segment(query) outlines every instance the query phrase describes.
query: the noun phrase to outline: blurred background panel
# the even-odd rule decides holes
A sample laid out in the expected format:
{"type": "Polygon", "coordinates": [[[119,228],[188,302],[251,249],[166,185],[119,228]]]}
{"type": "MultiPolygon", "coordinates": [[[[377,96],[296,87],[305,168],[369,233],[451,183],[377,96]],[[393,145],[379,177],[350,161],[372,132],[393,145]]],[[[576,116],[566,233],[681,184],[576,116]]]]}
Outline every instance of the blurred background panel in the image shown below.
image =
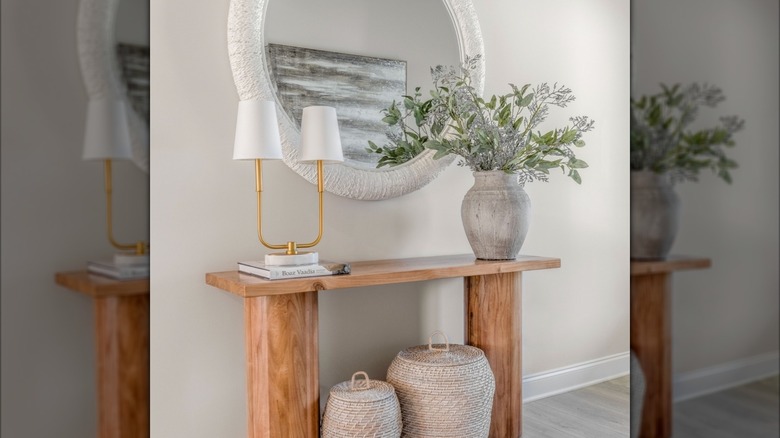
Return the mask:
{"type": "MultiPolygon", "coordinates": [[[[86,269],[86,261],[110,257],[114,251],[105,237],[105,195],[102,163],[82,161],[87,94],[80,71],[76,35],[79,0],[2,0],[2,343],[2,437],[96,437],[97,427],[93,307],[91,298],[54,285],[54,272],[86,269]]],[[[114,208],[116,236],[123,241],[148,237],[148,175],[130,161],[114,163],[114,208]]],[[[116,34],[118,42],[148,46],[148,0],[120,0],[116,34]]]]}
{"type": "Polygon", "coordinates": [[[778,310],[778,40],[778,2],[774,0],[749,0],[737,2],[726,0],[636,0],[632,2],[632,96],[659,93],[659,83],[672,84],[708,83],[722,88],[726,100],[713,109],[704,107],[691,127],[695,130],[713,126],[720,116],[735,115],[745,119],[745,128],[734,135],[736,146],[727,152],[740,166],[731,172],[733,183],[728,185],[709,171],[702,172],[698,182],[684,182],[675,186],[681,202],[679,233],[670,253],[711,258],[711,269],[674,274],[672,288],[672,347],[673,395],[675,402],[675,436],[688,436],[698,427],[696,417],[706,410],[711,429],[708,436],[777,436],[778,310]],[[734,402],[734,392],[704,395],[758,380],[762,383],[733,391],[740,394],[734,402]],[[734,422],[735,414],[747,423],[734,422]],[[749,407],[759,401],[763,409],[749,407]],[[727,426],[717,424],[717,419],[726,420],[727,426]]]}

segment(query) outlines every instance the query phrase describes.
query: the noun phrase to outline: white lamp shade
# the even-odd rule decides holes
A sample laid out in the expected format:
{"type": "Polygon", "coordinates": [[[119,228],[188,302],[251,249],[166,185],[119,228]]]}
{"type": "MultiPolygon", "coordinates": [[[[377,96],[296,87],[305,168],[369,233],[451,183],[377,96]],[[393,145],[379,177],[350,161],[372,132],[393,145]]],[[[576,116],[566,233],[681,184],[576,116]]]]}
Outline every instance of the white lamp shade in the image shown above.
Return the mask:
{"type": "Polygon", "coordinates": [[[279,160],[283,158],[275,105],[273,101],[248,100],[239,102],[233,156],[233,160],[254,159],[279,160]]]}
{"type": "Polygon", "coordinates": [[[132,159],[132,149],[125,100],[109,99],[90,100],[88,104],[85,130],[83,156],[83,160],[132,159]]]}
{"type": "Polygon", "coordinates": [[[327,163],[344,162],[336,112],[335,108],[323,106],[310,106],[303,109],[301,128],[301,162],[314,162],[320,160],[327,163]]]}

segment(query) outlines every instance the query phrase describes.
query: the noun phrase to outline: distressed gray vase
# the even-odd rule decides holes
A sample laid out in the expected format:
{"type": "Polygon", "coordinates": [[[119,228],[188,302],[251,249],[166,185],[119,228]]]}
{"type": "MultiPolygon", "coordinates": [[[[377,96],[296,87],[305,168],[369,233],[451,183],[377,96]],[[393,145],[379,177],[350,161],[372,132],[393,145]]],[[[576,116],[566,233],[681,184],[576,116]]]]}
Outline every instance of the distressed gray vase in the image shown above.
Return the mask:
{"type": "Polygon", "coordinates": [[[630,229],[630,256],[635,259],[664,259],[668,254],[676,236],[679,225],[679,198],[675,192],[668,174],[658,174],[651,171],[631,171],[630,229]]]}
{"type": "Polygon", "coordinates": [[[522,246],[528,231],[531,212],[530,198],[517,182],[517,176],[500,171],[473,172],[475,182],[463,199],[461,211],[462,220],[466,235],[474,253],[478,259],[493,260],[510,260],[515,259],[522,246]]]}

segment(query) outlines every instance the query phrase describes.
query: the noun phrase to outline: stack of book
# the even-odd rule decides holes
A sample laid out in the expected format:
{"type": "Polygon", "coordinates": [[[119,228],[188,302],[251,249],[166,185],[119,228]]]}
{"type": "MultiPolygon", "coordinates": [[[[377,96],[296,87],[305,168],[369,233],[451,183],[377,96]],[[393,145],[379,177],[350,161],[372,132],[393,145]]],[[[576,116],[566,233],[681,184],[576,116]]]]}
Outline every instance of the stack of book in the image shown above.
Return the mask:
{"type": "Polygon", "coordinates": [[[117,257],[113,260],[99,261],[87,261],[87,268],[88,272],[120,280],[130,280],[148,278],[150,273],[148,259],[144,260],[136,260],[131,258],[123,259],[117,257]]]}
{"type": "Polygon", "coordinates": [[[314,264],[283,266],[266,265],[263,261],[251,261],[249,262],[238,262],[238,268],[239,272],[257,276],[270,280],[333,275],[349,274],[351,269],[349,263],[339,263],[324,261],[314,264]]]}

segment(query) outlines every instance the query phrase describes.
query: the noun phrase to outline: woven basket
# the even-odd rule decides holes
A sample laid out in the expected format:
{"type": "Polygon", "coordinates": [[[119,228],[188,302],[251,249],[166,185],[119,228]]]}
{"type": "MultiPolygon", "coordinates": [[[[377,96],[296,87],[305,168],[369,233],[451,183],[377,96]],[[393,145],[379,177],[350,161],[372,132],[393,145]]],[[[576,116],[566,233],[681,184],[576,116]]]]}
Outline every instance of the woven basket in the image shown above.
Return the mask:
{"type": "Polygon", "coordinates": [[[482,350],[475,347],[460,345],[450,345],[445,335],[437,330],[430,336],[428,344],[409,348],[400,352],[392,362],[388,371],[387,380],[395,389],[400,402],[404,427],[402,436],[411,438],[448,437],[468,438],[487,437],[489,433],[495,382],[491,369],[482,350]],[[438,334],[443,336],[446,344],[432,344],[433,337],[438,334]]]}
{"type": "Polygon", "coordinates": [[[321,434],[322,438],[397,438],[401,437],[402,423],[399,402],[393,387],[386,382],[375,380],[370,380],[365,372],[360,371],[353,374],[352,380],[339,383],[331,388],[323,419],[321,434]],[[364,380],[355,382],[359,375],[364,376],[364,380]]]}

